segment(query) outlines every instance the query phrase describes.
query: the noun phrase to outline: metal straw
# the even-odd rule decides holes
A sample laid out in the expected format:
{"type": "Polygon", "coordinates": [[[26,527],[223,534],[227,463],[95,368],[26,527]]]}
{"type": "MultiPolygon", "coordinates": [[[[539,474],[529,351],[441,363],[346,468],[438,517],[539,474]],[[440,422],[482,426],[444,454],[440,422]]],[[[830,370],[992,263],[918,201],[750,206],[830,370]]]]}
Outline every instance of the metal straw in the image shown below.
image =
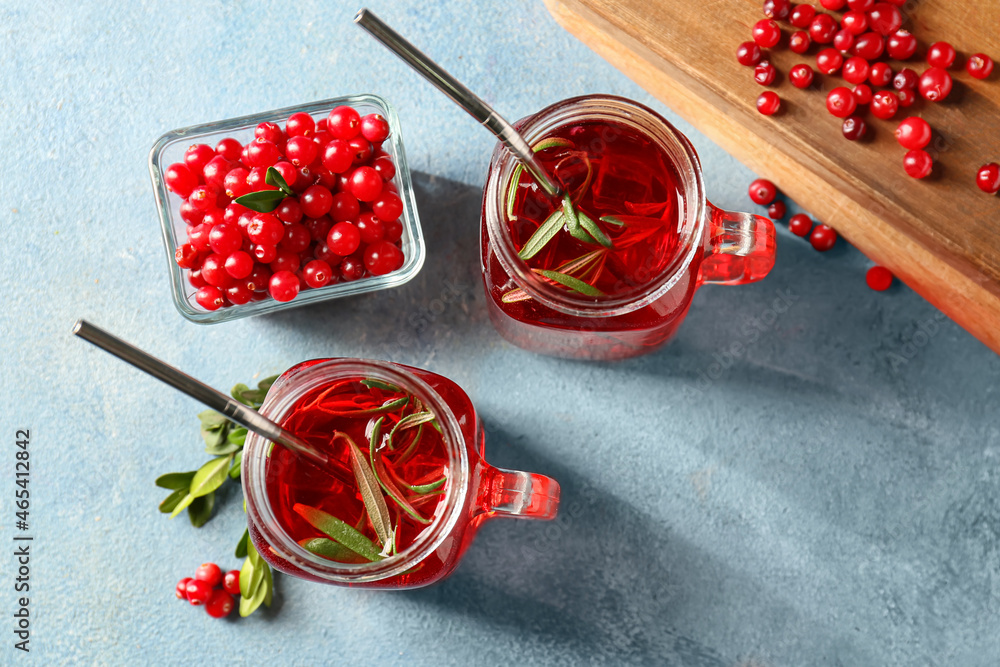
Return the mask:
{"type": "Polygon", "coordinates": [[[548,194],[560,197],[563,193],[562,189],[541,166],[525,139],[515,130],[513,126],[470,90],[367,9],[361,9],[353,20],[492,132],[523,164],[548,194]]]}
{"type": "Polygon", "coordinates": [[[327,455],[252,409],[201,382],[102,329],[80,319],[73,328],[74,334],[221,413],[253,432],[315,462],[325,470],[340,476],[340,471],[330,461],[327,455]]]}

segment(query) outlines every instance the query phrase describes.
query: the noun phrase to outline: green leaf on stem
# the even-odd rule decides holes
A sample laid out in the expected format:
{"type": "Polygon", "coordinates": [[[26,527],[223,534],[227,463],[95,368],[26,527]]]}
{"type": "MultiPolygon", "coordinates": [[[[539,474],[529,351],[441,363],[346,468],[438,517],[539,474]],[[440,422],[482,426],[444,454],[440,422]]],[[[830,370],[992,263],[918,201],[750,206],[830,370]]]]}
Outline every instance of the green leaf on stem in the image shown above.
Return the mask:
{"type": "Polygon", "coordinates": [[[188,508],[189,519],[192,525],[197,528],[203,526],[211,517],[212,511],[214,507],[215,496],[214,491],[206,495],[197,497],[193,500],[188,508]]]}
{"type": "Polygon", "coordinates": [[[220,487],[227,477],[227,473],[232,461],[233,455],[217,457],[208,462],[197,471],[192,479],[189,492],[193,497],[200,497],[208,494],[220,487]]]}
{"type": "Polygon", "coordinates": [[[242,445],[231,443],[227,441],[223,441],[216,445],[206,447],[205,452],[210,455],[215,456],[225,456],[236,452],[242,450],[242,445]]]}
{"type": "Polygon", "coordinates": [[[207,450],[211,449],[212,450],[221,446],[224,444],[228,426],[224,425],[222,427],[210,429],[201,429],[201,435],[206,445],[207,450]]]}
{"type": "Polygon", "coordinates": [[[203,430],[212,430],[223,427],[229,420],[225,415],[213,410],[207,410],[197,414],[201,424],[203,430]]]}
{"type": "Polygon", "coordinates": [[[361,384],[371,389],[379,389],[396,393],[402,392],[402,389],[395,385],[384,381],[372,378],[361,380],[361,384]]]}
{"type": "Polygon", "coordinates": [[[349,563],[360,557],[359,555],[347,547],[333,540],[326,538],[304,539],[299,543],[303,548],[312,553],[331,560],[349,563]]]}
{"type": "Polygon", "coordinates": [[[388,447],[390,450],[394,449],[394,439],[397,432],[401,432],[421,425],[434,420],[436,415],[429,411],[423,411],[410,414],[402,418],[390,431],[388,442],[388,447]]]}
{"type": "Polygon", "coordinates": [[[187,491],[181,500],[176,504],[171,512],[170,517],[171,519],[175,518],[178,514],[189,506],[194,500],[195,496],[190,493],[190,491],[187,491]]]}
{"type": "Polygon", "coordinates": [[[286,195],[291,196],[296,195],[290,187],[277,169],[272,166],[267,168],[265,175],[265,183],[276,187],[286,195]]]}
{"type": "Polygon", "coordinates": [[[509,220],[515,220],[516,218],[514,213],[521,174],[524,170],[523,165],[519,162],[514,168],[509,181],[506,199],[506,212],[509,220]]]}
{"type": "Polygon", "coordinates": [[[548,270],[537,270],[537,272],[545,277],[573,290],[587,296],[596,297],[605,296],[605,293],[589,284],[572,276],[559,272],[548,270]]]}
{"type": "Polygon", "coordinates": [[[585,230],[601,245],[608,248],[612,247],[612,241],[594,221],[582,211],[578,211],[578,217],[581,227],[585,230]]]}
{"type": "Polygon", "coordinates": [[[230,479],[235,480],[239,479],[241,474],[241,463],[243,450],[242,449],[235,453],[233,462],[229,470],[228,475],[230,479]]]}
{"type": "Polygon", "coordinates": [[[612,215],[605,215],[600,217],[601,221],[614,226],[623,227],[625,226],[625,222],[618,216],[612,215]]]}
{"type": "Polygon", "coordinates": [[[533,152],[537,153],[544,150],[558,147],[575,148],[575,144],[571,140],[560,137],[549,137],[538,142],[532,146],[533,152]]]}
{"type": "Polygon", "coordinates": [[[248,529],[245,528],[241,537],[236,547],[234,554],[235,558],[243,558],[247,557],[247,546],[249,538],[248,529]]]}
{"type": "Polygon", "coordinates": [[[434,482],[422,485],[413,485],[405,484],[406,487],[412,491],[421,495],[430,493],[443,486],[447,479],[447,477],[442,477],[442,478],[434,482]]]}
{"type": "Polygon", "coordinates": [[[391,519],[385,500],[380,490],[380,483],[369,463],[368,458],[352,440],[345,434],[339,434],[348,439],[351,466],[355,476],[362,499],[376,533],[383,544],[387,543],[392,532],[391,519]]]}
{"type": "Polygon", "coordinates": [[[159,506],[159,511],[162,513],[171,513],[181,501],[188,493],[187,487],[184,488],[176,489],[161,502],[159,506]]]}
{"type": "Polygon", "coordinates": [[[196,471],[194,471],[179,473],[169,473],[162,475],[155,480],[155,485],[162,488],[174,490],[187,490],[196,471]]]}
{"type": "Polygon", "coordinates": [[[243,195],[233,200],[236,203],[256,212],[267,213],[274,211],[285,197],[285,193],[280,190],[264,190],[243,195]]]}
{"type": "Polygon", "coordinates": [[[245,440],[248,432],[246,428],[237,426],[229,431],[227,435],[227,441],[231,444],[241,447],[245,444],[245,440]]]}
{"type": "Polygon", "coordinates": [[[382,559],[376,546],[364,535],[339,519],[320,510],[312,507],[296,503],[292,508],[311,525],[332,539],[370,561],[374,562],[382,559]]]}
{"type": "Polygon", "coordinates": [[[539,252],[555,237],[562,227],[564,222],[564,214],[562,210],[556,210],[543,222],[525,244],[518,254],[521,259],[526,261],[534,256],[539,252]]]}

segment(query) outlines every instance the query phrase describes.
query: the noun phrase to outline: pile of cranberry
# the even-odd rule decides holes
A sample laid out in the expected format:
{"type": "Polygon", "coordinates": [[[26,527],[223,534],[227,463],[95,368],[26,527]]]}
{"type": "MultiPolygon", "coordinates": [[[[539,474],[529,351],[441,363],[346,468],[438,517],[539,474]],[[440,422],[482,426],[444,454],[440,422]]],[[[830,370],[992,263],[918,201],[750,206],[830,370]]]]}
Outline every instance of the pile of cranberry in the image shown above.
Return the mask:
{"type": "Polygon", "coordinates": [[[198,567],[193,578],[183,578],[176,585],[176,598],[188,601],[193,606],[205,606],[207,612],[211,617],[220,618],[228,616],[234,607],[234,597],[240,594],[239,582],[240,570],[232,570],[223,574],[220,567],[213,563],[205,563],[198,567]]]}
{"type": "MultiPolygon", "coordinates": [[[[910,61],[916,53],[918,45],[916,37],[903,28],[903,15],[900,8],[907,0],[819,0],[823,8],[832,11],[847,10],[838,19],[807,4],[793,4],[788,0],[766,0],[762,6],[766,18],[753,25],[753,40],[740,44],[736,57],[742,65],[754,67],[754,79],[763,86],[770,86],[777,78],[777,70],[762,50],[778,46],[782,38],[782,30],[777,21],[787,20],[796,30],[789,37],[788,46],[796,54],[806,54],[813,43],[821,45],[816,57],[816,68],[825,75],[839,74],[853,87],[837,86],[827,95],[827,110],[842,121],[842,132],[847,139],[855,141],[865,136],[868,126],[858,110],[865,105],[876,119],[889,120],[918,101],[918,95],[928,102],[936,103],[946,99],[952,91],[953,81],[949,68],[961,66],[955,47],[945,42],[936,42],[929,47],[926,56],[928,67],[920,74],[905,66],[895,73],[889,64],[879,60],[885,56],[897,61],[910,61]]],[[[932,174],[933,157],[925,150],[932,138],[931,126],[920,117],[905,118],[894,133],[899,143],[908,150],[902,163],[908,176],[919,179],[932,174]]],[[[977,185],[985,192],[994,194],[1000,191],[1000,164],[990,163],[982,167],[977,174],[977,185]]],[[[977,53],[967,59],[965,69],[972,78],[985,79],[993,72],[994,62],[987,54],[977,53]]],[[[810,65],[803,63],[791,67],[788,80],[797,88],[806,88],[813,84],[815,73],[810,65]]],[[[774,91],[767,91],[758,98],[757,107],[763,115],[773,115],[780,109],[781,99],[774,91]]]]}
{"type": "Polygon", "coordinates": [[[389,135],[389,123],[379,113],[362,116],[351,106],[339,106],[317,122],[309,113],[295,113],[286,120],[284,129],[274,122],[262,122],[255,128],[254,139],[245,146],[233,138],[223,138],[214,148],[204,143],[188,147],[182,163],[171,164],[163,173],[167,187],[183,199],[179,214],[187,225],[187,242],[176,248],[175,259],[196,291],[196,302],[207,311],[269,298],[282,302],[291,301],[302,290],[358,279],[366,275],[385,275],[402,267],[405,258],[401,248],[403,203],[392,180],[396,171],[390,156],[380,148],[389,135]],[[272,167],[292,191],[271,212],[258,212],[234,201],[247,194],[280,188],[266,175],[272,167]]]}

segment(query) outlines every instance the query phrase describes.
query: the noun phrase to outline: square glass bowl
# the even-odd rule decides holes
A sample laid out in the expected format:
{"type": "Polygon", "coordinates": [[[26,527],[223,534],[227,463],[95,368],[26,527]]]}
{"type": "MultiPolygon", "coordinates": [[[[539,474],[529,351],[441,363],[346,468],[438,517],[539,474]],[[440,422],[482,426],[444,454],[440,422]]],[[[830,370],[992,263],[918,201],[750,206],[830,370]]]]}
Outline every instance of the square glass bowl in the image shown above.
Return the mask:
{"type": "Polygon", "coordinates": [[[189,127],[169,132],[158,139],[150,152],[149,169],[154,190],[168,263],[174,304],[183,316],[196,323],[209,324],[283,310],[336,298],[379,290],[404,284],[418,273],[425,259],[425,245],[419,222],[410,173],[405,158],[397,114],[384,99],[369,93],[332,99],[189,127]],[[366,276],[355,281],[341,282],[316,289],[303,289],[294,300],[280,303],[269,296],[263,300],[225,307],[212,312],[202,308],[195,300],[196,288],[192,287],[174,258],[175,250],[186,241],[186,224],[178,211],[184,200],[167,189],[163,174],[170,164],[183,161],[184,152],[192,144],[203,143],[213,147],[224,137],[233,137],[245,145],[254,138],[254,130],[259,123],[269,121],[283,126],[288,117],[297,112],[309,113],[316,121],[326,117],[333,108],[343,105],[351,106],[362,116],[372,113],[381,114],[389,122],[390,134],[380,148],[392,158],[396,171],[393,182],[403,203],[401,248],[405,257],[402,268],[382,276],[366,276]]]}

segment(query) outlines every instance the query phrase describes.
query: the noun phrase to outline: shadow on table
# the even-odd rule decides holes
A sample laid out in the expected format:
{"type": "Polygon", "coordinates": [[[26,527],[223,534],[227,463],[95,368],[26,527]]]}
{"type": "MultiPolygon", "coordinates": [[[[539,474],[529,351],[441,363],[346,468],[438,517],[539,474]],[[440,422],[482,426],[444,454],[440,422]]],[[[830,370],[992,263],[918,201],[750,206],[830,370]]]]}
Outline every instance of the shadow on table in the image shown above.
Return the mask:
{"type": "Polygon", "coordinates": [[[266,317],[267,324],[309,331],[309,335],[349,345],[351,352],[394,360],[415,362],[489,324],[484,307],[479,261],[479,231],[482,188],[415,171],[413,181],[418,211],[427,249],[425,265],[411,281],[399,287],[303,307],[266,317]]]}
{"type": "MultiPolygon", "coordinates": [[[[509,632],[519,642],[537,642],[573,654],[562,657],[597,664],[630,662],[711,665],[730,664],[719,653],[674,626],[681,623],[689,629],[710,610],[726,604],[725,584],[742,578],[717,560],[672,534],[669,527],[658,523],[642,510],[642,489],[635,489],[634,503],[613,496],[559,464],[541,456],[503,431],[489,428],[487,451],[492,463],[500,466],[541,472],[557,479],[563,488],[559,516],[553,522],[531,522],[501,519],[487,523],[452,578],[438,586],[403,594],[422,603],[433,604],[474,622],[509,632]]],[[[752,598],[761,605],[780,606],[782,602],[768,599],[765,591],[755,590],[752,598]]],[[[753,584],[741,580],[737,586],[744,590],[753,584]]]]}

